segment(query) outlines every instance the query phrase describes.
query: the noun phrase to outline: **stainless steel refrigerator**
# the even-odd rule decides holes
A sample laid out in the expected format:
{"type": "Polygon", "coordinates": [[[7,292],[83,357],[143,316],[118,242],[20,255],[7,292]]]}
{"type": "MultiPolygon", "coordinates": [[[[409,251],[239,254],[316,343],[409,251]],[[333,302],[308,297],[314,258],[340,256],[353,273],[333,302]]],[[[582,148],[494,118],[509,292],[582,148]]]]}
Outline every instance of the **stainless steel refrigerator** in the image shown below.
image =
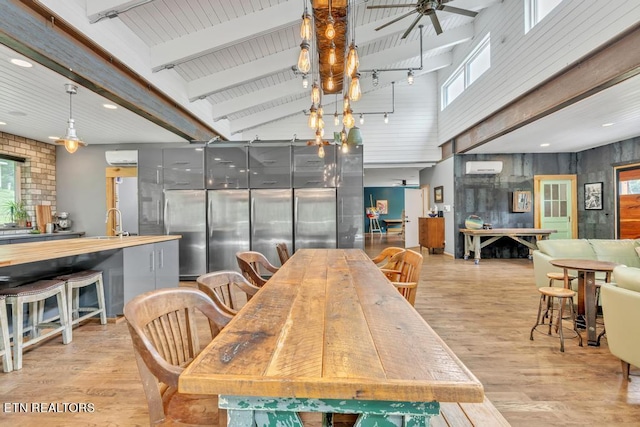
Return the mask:
{"type": "Polygon", "coordinates": [[[275,246],[277,242],[285,242],[288,248],[292,248],[293,223],[292,218],[292,189],[251,189],[251,250],[261,252],[273,264],[279,267],[280,263],[275,246]]]}
{"type": "Polygon", "coordinates": [[[239,251],[248,251],[250,247],[249,216],[249,189],[239,189],[237,190],[208,190],[208,252],[209,256],[208,271],[229,270],[239,271],[235,254],[239,251]]]}
{"type": "Polygon", "coordinates": [[[303,188],[305,189],[294,189],[294,249],[297,250],[303,248],[336,248],[336,235],[337,231],[336,220],[336,188],[303,188]]]}
{"type": "Polygon", "coordinates": [[[166,235],[181,235],[182,237],[179,241],[179,261],[180,265],[179,272],[181,280],[193,280],[198,276],[205,273],[207,268],[206,259],[206,190],[164,190],[165,205],[164,214],[164,230],[166,235]]]}

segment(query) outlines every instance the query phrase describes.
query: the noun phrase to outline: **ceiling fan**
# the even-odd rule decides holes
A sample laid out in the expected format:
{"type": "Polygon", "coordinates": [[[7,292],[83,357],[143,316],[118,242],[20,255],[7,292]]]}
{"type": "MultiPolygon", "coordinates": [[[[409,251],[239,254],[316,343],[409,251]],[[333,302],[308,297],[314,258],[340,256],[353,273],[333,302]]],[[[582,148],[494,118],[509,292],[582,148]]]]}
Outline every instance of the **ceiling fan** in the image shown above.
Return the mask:
{"type": "Polygon", "coordinates": [[[417,3],[406,4],[367,6],[367,9],[402,8],[411,7],[415,9],[404,14],[375,29],[377,31],[405,18],[415,13],[419,14],[400,38],[405,39],[423,16],[429,16],[437,34],[441,34],[443,31],[435,11],[443,11],[467,16],[474,17],[479,13],[468,10],[445,5],[450,0],[417,0],[417,3]]]}

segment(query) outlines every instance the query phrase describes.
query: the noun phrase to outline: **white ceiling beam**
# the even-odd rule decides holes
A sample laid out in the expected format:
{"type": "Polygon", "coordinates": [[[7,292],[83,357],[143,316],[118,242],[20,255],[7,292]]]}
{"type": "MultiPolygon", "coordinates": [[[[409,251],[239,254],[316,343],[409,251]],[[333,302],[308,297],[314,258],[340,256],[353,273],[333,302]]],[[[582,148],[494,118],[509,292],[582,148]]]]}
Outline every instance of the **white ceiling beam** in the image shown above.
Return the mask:
{"type": "MultiPolygon", "coordinates": [[[[231,121],[231,132],[236,133],[293,115],[309,108],[310,104],[310,100],[306,98],[300,100],[280,105],[276,107],[254,114],[231,121]]],[[[425,62],[422,70],[417,70],[413,73],[416,77],[445,67],[451,65],[452,61],[452,55],[450,52],[427,59],[425,62]]],[[[397,73],[381,73],[379,77],[379,82],[378,87],[374,87],[370,79],[364,79],[361,83],[361,90],[366,93],[383,87],[396,80],[397,73]]],[[[330,111],[328,107],[336,103],[331,101],[333,99],[330,95],[328,101],[324,106],[325,111],[330,111]]],[[[368,112],[362,111],[366,114],[368,112]]],[[[356,111],[356,114],[360,112],[356,111]]]]}
{"type": "Polygon", "coordinates": [[[153,71],[161,70],[170,64],[175,65],[260,36],[274,31],[291,26],[300,21],[303,12],[299,0],[289,0],[274,6],[210,27],[152,47],[150,49],[151,66],[153,71]]]}
{"type": "Polygon", "coordinates": [[[255,106],[288,96],[298,94],[304,91],[311,90],[302,88],[301,79],[292,79],[276,85],[265,88],[240,96],[231,99],[226,101],[214,104],[214,120],[224,117],[255,106]]]}
{"type": "Polygon", "coordinates": [[[143,2],[140,0],[86,0],[86,13],[89,20],[91,22],[102,17],[106,16],[109,12],[120,11],[139,4],[143,2]]]}

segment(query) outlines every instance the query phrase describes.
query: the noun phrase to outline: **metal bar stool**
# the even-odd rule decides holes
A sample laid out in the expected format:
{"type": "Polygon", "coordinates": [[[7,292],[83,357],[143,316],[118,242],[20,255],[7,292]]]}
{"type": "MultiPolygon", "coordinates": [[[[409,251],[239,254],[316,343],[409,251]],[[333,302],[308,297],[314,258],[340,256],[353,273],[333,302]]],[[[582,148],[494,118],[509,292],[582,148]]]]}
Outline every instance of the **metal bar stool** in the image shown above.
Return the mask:
{"type": "Polygon", "coordinates": [[[107,323],[102,271],[90,270],[84,270],[75,273],[59,276],[55,279],[66,281],[67,304],[70,322],[71,326],[78,324],[81,321],[100,314],[100,323],[104,325],[107,323]],[[79,300],[79,289],[91,285],[95,285],[97,300],[97,307],[80,307],[79,300]]]}
{"type": "Polygon", "coordinates": [[[543,325],[548,326],[548,335],[551,335],[554,319],[554,299],[559,299],[559,304],[557,322],[555,326],[560,338],[560,351],[564,353],[564,337],[562,324],[564,307],[568,304],[570,312],[570,318],[573,324],[573,329],[579,339],[579,345],[582,346],[582,338],[577,328],[576,319],[573,302],[573,298],[577,293],[570,289],[551,287],[537,288],[541,295],[539,304],[536,324],[532,328],[530,334],[530,340],[533,340],[533,333],[539,326],[543,325]],[[549,318],[549,324],[545,323],[545,318],[549,318]]]}
{"type": "Polygon", "coordinates": [[[0,296],[0,356],[2,356],[3,372],[11,372],[13,369],[9,333],[7,312],[5,296],[0,296]]]}
{"type": "Polygon", "coordinates": [[[51,280],[42,280],[17,287],[0,290],[0,296],[6,297],[6,303],[12,307],[13,342],[13,366],[16,371],[22,368],[22,357],[23,349],[62,331],[63,344],[71,343],[71,327],[68,319],[67,302],[65,284],[62,280],[53,279],[51,280]],[[40,305],[47,299],[56,296],[57,307],[59,314],[59,323],[43,322],[38,314],[40,305]],[[29,304],[29,323],[31,327],[30,338],[25,341],[24,337],[23,314],[24,304],[29,304]],[[52,329],[41,335],[40,329],[52,329]]]}

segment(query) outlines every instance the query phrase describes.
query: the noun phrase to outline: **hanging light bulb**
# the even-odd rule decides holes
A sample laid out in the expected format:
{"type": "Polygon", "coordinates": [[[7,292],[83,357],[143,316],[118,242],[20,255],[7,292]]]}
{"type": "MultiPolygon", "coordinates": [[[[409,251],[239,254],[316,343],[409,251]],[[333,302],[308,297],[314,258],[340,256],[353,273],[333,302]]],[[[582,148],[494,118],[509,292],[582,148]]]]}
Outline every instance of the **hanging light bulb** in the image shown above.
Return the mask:
{"type": "Polygon", "coordinates": [[[361,90],[359,80],[360,75],[357,71],[353,77],[350,84],[349,91],[349,97],[353,102],[358,101],[361,97],[361,90]]]}
{"type": "Polygon", "coordinates": [[[327,87],[327,91],[332,92],[335,88],[335,82],[333,77],[333,73],[331,72],[327,80],[326,87],[327,87]]]}
{"type": "Polygon", "coordinates": [[[343,101],[343,111],[346,112],[350,107],[350,102],[348,94],[344,96],[343,101]]]}
{"type": "Polygon", "coordinates": [[[412,85],[414,82],[414,74],[412,70],[410,69],[407,74],[407,81],[409,85],[412,85]]]}
{"type": "Polygon", "coordinates": [[[318,117],[321,118],[323,117],[324,111],[322,104],[320,104],[317,109],[318,117]]]}
{"type": "Polygon", "coordinates": [[[309,83],[308,80],[307,74],[304,74],[302,80],[302,86],[304,89],[308,88],[309,83]]]}
{"type": "Polygon", "coordinates": [[[327,26],[325,30],[325,35],[328,40],[332,40],[335,38],[336,32],[334,25],[335,21],[332,15],[329,15],[329,16],[327,20],[327,26]]]}
{"type": "Polygon", "coordinates": [[[335,65],[336,61],[336,48],[335,44],[332,39],[329,51],[328,61],[331,66],[335,65]]]}
{"type": "Polygon", "coordinates": [[[373,72],[372,78],[372,82],[373,86],[378,86],[379,82],[378,73],[375,69],[373,72]]]}
{"type": "Polygon", "coordinates": [[[300,35],[301,39],[306,40],[310,40],[312,36],[311,16],[308,14],[307,9],[305,4],[305,10],[302,16],[302,19],[300,31],[300,35]]]}
{"type": "Polygon", "coordinates": [[[334,114],[334,125],[337,126],[339,125],[339,117],[337,111],[334,114]]]}
{"type": "Polygon", "coordinates": [[[319,86],[317,82],[314,82],[312,86],[311,97],[312,103],[317,104],[319,104],[320,100],[320,91],[319,86]]]}
{"type": "Polygon", "coordinates": [[[343,123],[346,128],[352,128],[355,124],[355,120],[353,116],[351,108],[350,110],[349,108],[343,118],[343,123]]]}
{"type": "Polygon", "coordinates": [[[313,103],[310,109],[310,113],[308,121],[308,126],[313,129],[317,127],[317,118],[318,120],[317,114],[317,110],[313,103]]]}
{"type": "Polygon", "coordinates": [[[308,73],[311,68],[311,63],[309,51],[310,45],[307,40],[303,40],[303,41],[300,45],[301,49],[298,60],[297,67],[300,72],[304,73],[308,73]]]}
{"type": "Polygon", "coordinates": [[[384,123],[386,124],[390,123],[389,122],[388,114],[386,112],[384,115],[384,123]]]}
{"type": "Polygon", "coordinates": [[[66,131],[65,136],[55,141],[56,144],[63,145],[68,152],[72,154],[78,150],[79,146],[84,146],[88,145],[78,138],[74,124],[74,120],[72,114],[72,96],[77,93],[77,86],[70,84],[65,84],[65,88],[70,97],[70,116],[67,123],[68,125],[66,131]]]}
{"type": "Polygon", "coordinates": [[[315,136],[315,141],[316,145],[322,145],[322,135],[320,129],[316,129],[315,136]]]}
{"type": "Polygon", "coordinates": [[[364,124],[364,116],[361,112],[360,116],[359,121],[361,125],[364,124]]]}
{"type": "Polygon", "coordinates": [[[319,115],[318,114],[317,122],[317,126],[322,132],[322,136],[324,136],[324,130],[325,124],[323,118],[319,115]]]}
{"type": "Polygon", "coordinates": [[[325,156],[325,151],[323,145],[319,145],[318,152],[318,157],[320,158],[324,158],[325,156]]]}
{"type": "Polygon", "coordinates": [[[357,46],[352,42],[349,48],[347,59],[347,73],[349,76],[353,76],[359,66],[359,60],[357,50],[357,46]]]}
{"type": "Polygon", "coordinates": [[[347,142],[347,134],[346,129],[343,125],[343,127],[340,133],[341,141],[341,151],[344,153],[348,153],[349,149],[347,142]]]}

